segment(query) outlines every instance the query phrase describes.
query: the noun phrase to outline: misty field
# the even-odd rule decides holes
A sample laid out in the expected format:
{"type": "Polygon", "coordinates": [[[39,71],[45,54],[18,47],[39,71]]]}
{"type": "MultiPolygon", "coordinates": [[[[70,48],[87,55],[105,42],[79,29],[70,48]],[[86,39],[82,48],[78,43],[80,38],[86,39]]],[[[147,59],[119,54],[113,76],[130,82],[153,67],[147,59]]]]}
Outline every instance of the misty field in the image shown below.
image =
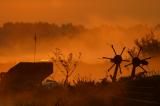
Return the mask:
{"type": "MultiPolygon", "coordinates": [[[[159,85],[160,77],[157,73],[149,76],[141,75],[138,74],[151,73],[153,69],[152,67],[159,69],[159,65],[160,41],[158,37],[160,30],[160,26],[153,26],[154,31],[148,30],[148,26],[138,26],[128,29],[116,27],[106,26],[90,29],[86,28],[83,26],[76,26],[72,24],[64,24],[60,26],[55,24],[41,23],[6,23],[0,29],[0,34],[4,35],[1,43],[5,46],[1,46],[2,62],[10,62],[12,58],[14,61],[31,60],[34,54],[34,62],[19,62],[23,66],[16,65],[7,72],[1,72],[1,83],[6,82],[7,87],[0,86],[0,106],[160,106],[160,83],[159,85]],[[48,74],[46,67],[40,67],[42,64],[37,67],[36,64],[51,53],[48,58],[51,64],[48,74]],[[63,82],[56,82],[56,78],[42,84],[42,81],[53,73],[55,75],[56,72],[60,72],[62,76],[58,75],[58,78],[63,77],[63,82]],[[74,73],[82,75],[84,74],[89,76],[89,73],[93,74],[94,78],[82,79],[75,80],[70,84],[74,73]],[[122,50],[117,50],[117,46],[114,48],[110,41],[121,45],[122,50]],[[131,65],[136,66],[132,69],[128,68],[130,71],[126,71],[127,69],[121,69],[125,65],[131,65]],[[134,72],[131,76],[133,78],[124,78],[125,73],[130,74],[131,71],[134,72]],[[70,53],[66,55],[66,51],[80,51],[78,54],[70,53]],[[78,72],[76,67],[82,64],[81,70],[78,72]],[[108,61],[102,59],[109,59],[112,64],[111,66],[108,65],[108,61]],[[104,48],[106,44],[112,46],[107,49],[104,48]],[[122,59],[123,51],[125,54],[125,59],[122,59]],[[110,54],[113,51],[114,57],[112,58],[110,54]],[[148,71],[148,64],[151,63],[150,69],[148,71]],[[26,64],[32,64],[32,67],[25,65],[26,64]],[[142,71],[136,70],[138,66],[142,71]],[[128,34],[131,34],[131,38],[128,38],[128,34]],[[102,80],[99,80],[100,72],[102,80]],[[11,56],[9,51],[13,51],[11,56]],[[34,82],[35,77],[39,77],[34,82]],[[126,63],[121,64],[121,62],[130,62],[126,63]],[[21,57],[22,60],[16,60],[21,57]],[[154,60],[151,62],[148,60],[150,59],[154,60]],[[105,70],[104,73],[99,70],[105,70]],[[113,68],[116,64],[115,71],[113,68]],[[56,48],[55,52],[52,48],[56,48]],[[100,60],[100,64],[96,62],[100,60]],[[105,76],[105,72],[109,75],[105,76]],[[110,73],[110,81],[108,79],[110,73]],[[24,81],[23,77],[27,78],[24,81]],[[98,77],[96,80],[94,76],[98,77]],[[57,48],[58,45],[61,49],[57,48]],[[96,45],[95,42],[99,42],[96,45]],[[126,45],[130,47],[125,47],[126,45]],[[85,63],[90,63],[89,65],[85,63]],[[22,89],[17,89],[19,87],[22,89]],[[136,59],[136,61],[132,60],[136,59]],[[108,71],[104,69],[108,69],[108,71]],[[123,75],[119,75],[123,73],[123,75]]],[[[0,65],[4,67],[4,64],[0,65]]]]}

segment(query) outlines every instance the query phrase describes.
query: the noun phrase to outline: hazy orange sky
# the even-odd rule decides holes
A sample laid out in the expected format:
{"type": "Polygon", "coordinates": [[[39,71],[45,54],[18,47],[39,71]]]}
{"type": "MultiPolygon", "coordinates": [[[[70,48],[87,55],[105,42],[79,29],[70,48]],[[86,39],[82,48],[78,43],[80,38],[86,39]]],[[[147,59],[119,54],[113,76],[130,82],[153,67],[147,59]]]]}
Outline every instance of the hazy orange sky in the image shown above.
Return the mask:
{"type": "MultiPolygon", "coordinates": [[[[104,24],[115,25],[127,26],[131,26],[139,24],[160,24],[160,0],[0,0],[0,26],[4,23],[9,21],[14,22],[39,22],[39,21],[55,23],[60,24],[64,23],[83,24],[86,26],[92,27],[99,26],[104,24]]],[[[114,43],[116,50],[119,51],[125,44],[128,47],[132,47],[135,39],[144,34],[149,28],[146,26],[139,26],[132,28],[128,30],[124,30],[123,28],[115,26],[117,27],[105,27],[99,30],[95,30],[95,32],[89,32],[77,37],[73,39],[63,37],[63,39],[59,38],[53,46],[47,46],[51,43],[45,44],[41,48],[38,44],[38,49],[42,51],[52,50],[57,47],[57,46],[61,48],[65,51],[73,51],[75,52],[82,51],[83,56],[82,58],[87,64],[82,64],[79,69],[78,73],[86,75],[89,75],[93,73],[93,78],[95,77],[99,78],[104,76],[105,70],[109,68],[103,64],[101,65],[104,61],[98,59],[99,57],[106,56],[110,57],[113,56],[112,50],[108,44],[114,43]],[[95,42],[99,42],[96,44],[95,46],[95,42]],[[89,63],[95,63],[93,64],[88,64],[89,63]]],[[[18,58],[17,62],[27,58],[31,58],[34,56],[26,55],[22,54],[14,57],[9,54],[11,56],[1,57],[1,60],[6,60],[11,57],[14,58],[11,60],[15,61],[15,58],[18,58]]],[[[5,64],[0,64],[1,70],[7,70],[5,64]]],[[[44,55],[48,58],[49,52],[44,55]]],[[[25,50],[22,47],[20,51],[25,50]]],[[[10,51],[5,51],[10,54],[10,51]]],[[[32,49],[28,48],[30,49],[32,55],[32,49]]],[[[40,56],[37,55],[38,60],[40,56]]],[[[12,40],[11,38],[8,42],[12,40]]],[[[37,53],[41,54],[40,52],[37,53]]]]}
{"type": "Polygon", "coordinates": [[[3,22],[14,21],[33,22],[42,21],[51,22],[62,23],[71,22],[79,24],[93,25],[95,26],[103,24],[112,24],[127,25],[141,23],[152,24],[159,23],[160,21],[160,0],[0,0],[0,24],[5,23],[3,22]]]}

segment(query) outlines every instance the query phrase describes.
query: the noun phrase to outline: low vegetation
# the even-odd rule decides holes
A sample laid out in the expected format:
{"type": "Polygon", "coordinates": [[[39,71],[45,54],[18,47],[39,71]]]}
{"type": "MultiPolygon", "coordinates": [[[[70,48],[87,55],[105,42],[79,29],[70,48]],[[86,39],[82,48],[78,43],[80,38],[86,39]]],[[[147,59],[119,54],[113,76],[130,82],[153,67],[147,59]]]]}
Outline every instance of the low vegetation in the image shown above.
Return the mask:
{"type": "Polygon", "coordinates": [[[7,90],[0,93],[0,100],[1,104],[6,104],[2,106],[76,106],[116,106],[127,106],[133,104],[139,106],[139,105],[144,106],[155,105],[159,103],[159,98],[156,98],[159,96],[160,92],[159,93],[160,86],[159,82],[160,80],[160,76],[154,76],[150,77],[146,77],[140,78],[140,77],[134,80],[128,80],[127,78],[123,78],[121,79],[117,82],[113,83],[109,82],[105,79],[104,79],[100,82],[96,82],[92,80],[85,78],[78,78],[75,82],[74,80],[74,85],[63,86],[65,85],[59,83],[58,85],[51,88],[45,87],[47,86],[42,86],[37,88],[23,91],[7,91],[7,90]]]}

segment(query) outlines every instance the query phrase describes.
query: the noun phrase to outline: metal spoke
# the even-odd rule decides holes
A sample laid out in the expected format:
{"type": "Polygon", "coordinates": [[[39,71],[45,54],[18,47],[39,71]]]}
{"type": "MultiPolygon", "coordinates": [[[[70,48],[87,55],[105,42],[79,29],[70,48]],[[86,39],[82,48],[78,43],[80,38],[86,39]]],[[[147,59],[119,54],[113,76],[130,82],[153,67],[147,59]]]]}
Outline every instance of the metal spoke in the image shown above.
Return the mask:
{"type": "Polygon", "coordinates": [[[115,65],[114,63],[108,70],[108,73],[115,65]]]}
{"type": "Polygon", "coordinates": [[[123,60],[121,61],[130,62],[129,60],[128,60],[123,60]]]}
{"type": "Polygon", "coordinates": [[[120,74],[122,74],[121,66],[119,64],[120,74]]]}
{"type": "Polygon", "coordinates": [[[131,63],[128,64],[124,66],[127,67],[133,64],[131,63]]]}
{"type": "Polygon", "coordinates": [[[116,56],[117,54],[112,44],[111,46],[115,54],[116,56]]]}
{"type": "Polygon", "coordinates": [[[103,57],[101,58],[104,59],[111,59],[113,58],[103,57]]]}
{"type": "Polygon", "coordinates": [[[131,52],[129,51],[128,50],[129,55],[133,58],[134,58],[131,52]]]}
{"type": "Polygon", "coordinates": [[[137,56],[138,58],[142,50],[142,48],[140,48],[139,52],[138,52],[137,56]]]}
{"type": "Polygon", "coordinates": [[[113,79],[113,77],[114,76],[110,75],[110,78],[113,79]]]}
{"type": "Polygon", "coordinates": [[[138,66],[143,69],[146,74],[147,72],[142,66],[138,66]]]}
{"type": "Polygon", "coordinates": [[[124,47],[120,55],[122,55],[124,51],[126,48],[127,47],[124,47]]]}
{"type": "Polygon", "coordinates": [[[147,60],[152,58],[153,57],[149,57],[142,60],[147,60]]]}

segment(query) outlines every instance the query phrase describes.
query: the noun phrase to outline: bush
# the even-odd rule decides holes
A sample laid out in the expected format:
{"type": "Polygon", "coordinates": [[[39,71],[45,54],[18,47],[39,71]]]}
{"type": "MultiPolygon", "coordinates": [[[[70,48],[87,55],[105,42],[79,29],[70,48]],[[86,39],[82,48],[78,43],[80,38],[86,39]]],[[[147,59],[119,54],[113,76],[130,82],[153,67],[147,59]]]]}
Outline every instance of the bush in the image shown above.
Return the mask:
{"type": "Polygon", "coordinates": [[[149,54],[150,55],[158,55],[160,52],[160,40],[156,38],[156,37],[155,33],[151,31],[150,33],[146,34],[146,36],[139,39],[136,39],[135,42],[136,46],[141,47],[143,48],[142,52],[145,53],[149,54]]]}

